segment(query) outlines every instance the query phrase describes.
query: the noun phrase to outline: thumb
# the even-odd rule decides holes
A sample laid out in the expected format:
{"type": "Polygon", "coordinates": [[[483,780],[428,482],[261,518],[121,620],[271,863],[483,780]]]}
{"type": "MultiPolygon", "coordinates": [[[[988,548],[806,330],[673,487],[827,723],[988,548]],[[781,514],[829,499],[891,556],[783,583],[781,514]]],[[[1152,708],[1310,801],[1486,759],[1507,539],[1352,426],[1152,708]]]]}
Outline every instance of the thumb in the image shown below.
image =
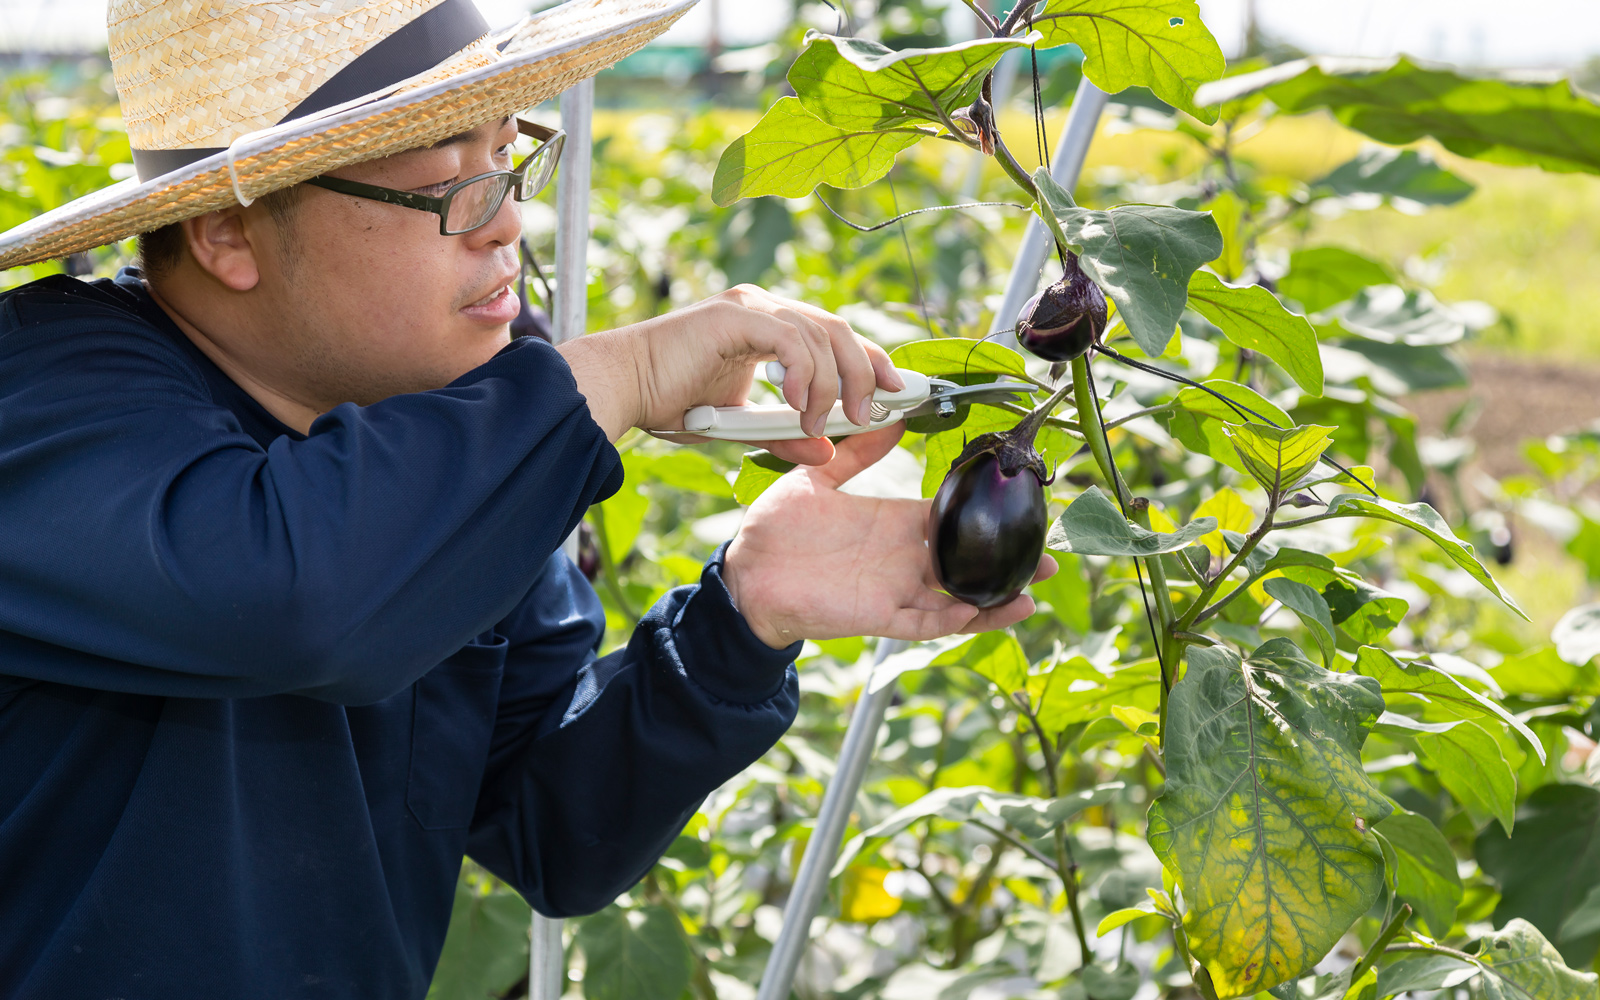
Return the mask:
{"type": "Polygon", "coordinates": [[[813,481],[825,487],[836,489],[855,476],[881,459],[893,449],[904,433],[904,423],[901,421],[880,430],[843,437],[835,446],[835,455],[832,461],[806,470],[813,481]]]}

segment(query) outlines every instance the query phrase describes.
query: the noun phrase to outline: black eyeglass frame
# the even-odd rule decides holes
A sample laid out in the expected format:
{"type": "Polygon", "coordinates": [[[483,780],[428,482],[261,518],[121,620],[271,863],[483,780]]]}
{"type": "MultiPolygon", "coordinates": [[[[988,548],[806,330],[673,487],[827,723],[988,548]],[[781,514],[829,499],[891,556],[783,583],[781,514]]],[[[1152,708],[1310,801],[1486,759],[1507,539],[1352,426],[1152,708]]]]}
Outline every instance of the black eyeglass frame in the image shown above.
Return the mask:
{"type": "Polygon", "coordinates": [[[304,182],[336,192],[436,214],[440,220],[439,234],[446,236],[469,233],[491,222],[499,210],[507,195],[513,194],[519,203],[531,200],[547,185],[561,154],[566,136],[563,130],[550,128],[518,118],[516,124],[519,133],[539,140],[539,145],[513,169],[486,172],[456,183],[440,197],[431,196],[327,176],[313,177],[304,182]],[[510,177],[511,181],[491,212],[480,222],[468,228],[453,231],[448,228],[448,215],[452,201],[459,192],[472,184],[500,176],[510,177]],[[527,182],[527,171],[548,149],[551,160],[542,183],[531,188],[527,182]]]}

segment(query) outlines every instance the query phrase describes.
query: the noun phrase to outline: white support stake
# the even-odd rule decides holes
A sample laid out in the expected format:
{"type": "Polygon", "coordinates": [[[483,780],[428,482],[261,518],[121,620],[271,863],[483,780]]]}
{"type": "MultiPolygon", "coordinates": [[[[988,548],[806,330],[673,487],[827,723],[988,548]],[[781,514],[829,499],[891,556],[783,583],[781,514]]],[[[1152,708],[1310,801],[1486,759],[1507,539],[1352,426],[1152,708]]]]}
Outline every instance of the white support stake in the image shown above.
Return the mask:
{"type": "MultiPolygon", "coordinates": [[[[854,803],[895,686],[891,681],[874,692],[870,680],[856,703],[832,781],[828,785],[816,823],[810,836],[784,912],[783,925],[763,974],[756,1000],[788,1000],[796,970],[810,939],[810,926],[824,896],[854,803]]],[[[888,657],[906,648],[906,641],[880,638],[875,648],[874,669],[888,657]]]]}
{"type": "MultiPolygon", "coordinates": [[[[1051,167],[1051,176],[1066,190],[1071,191],[1076,187],[1089,146],[1093,138],[1108,95],[1085,77],[1080,82],[1063,131],[1058,141],[1051,167]]],[[[1008,280],[1001,306],[995,314],[989,333],[992,339],[1012,347],[1016,346],[1015,334],[1011,331],[1022,307],[1038,288],[1039,273],[1045,262],[1050,242],[1044,224],[1035,218],[1027,229],[1008,280]]]]}
{"type": "MultiPolygon", "coordinates": [[[[562,93],[560,100],[561,125],[567,136],[557,177],[556,282],[552,321],[553,341],[558,344],[583,335],[586,329],[587,273],[592,146],[592,118],[594,102],[594,81],[590,77],[562,93]]],[[[558,1000],[564,991],[566,976],[562,930],[563,922],[533,913],[531,930],[529,980],[529,1000],[558,1000]]],[[[578,536],[575,530],[562,545],[568,556],[576,560],[578,536]]]]}

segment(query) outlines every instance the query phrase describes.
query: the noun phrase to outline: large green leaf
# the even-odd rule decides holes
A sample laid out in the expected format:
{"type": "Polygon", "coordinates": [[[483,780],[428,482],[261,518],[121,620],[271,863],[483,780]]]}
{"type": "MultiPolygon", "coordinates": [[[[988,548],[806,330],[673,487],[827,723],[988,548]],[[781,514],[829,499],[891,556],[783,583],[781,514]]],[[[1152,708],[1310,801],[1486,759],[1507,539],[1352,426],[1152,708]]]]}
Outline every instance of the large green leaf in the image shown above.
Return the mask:
{"type": "Polygon", "coordinates": [[[1189,305],[1222,330],[1227,339],[1238,346],[1261,354],[1278,363],[1309,395],[1321,395],[1323,391],[1323,371],[1315,329],[1305,317],[1289,312],[1270,291],[1259,285],[1237,287],[1224,284],[1217,276],[1205,271],[1196,271],[1189,283],[1189,305]]]}
{"type": "Polygon", "coordinates": [[[1198,539],[1216,528],[1216,518],[1201,517],[1173,532],[1153,532],[1127,520],[1109,498],[1096,487],[1091,486],[1076,498],[1051,526],[1046,542],[1048,548],[1085,555],[1124,556],[1148,556],[1178,551],[1195,543],[1198,539]]]}
{"type": "Polygon", "coordinates": [[[1201,265],[1216,258],[1223,250],[1221,234],[1210,214],[1162,206],[1128,205],[1105,211],[1077,208],[1070,195],[1041,167],[1032,176],[1046,204],[1041,207],[1053,214],[1066,241],[1078,252],[1082,268],[1116,304],[1118,314],[1144,353],[1153,358],[1163,354],[1186,304],[1190,278],[1201,265]]]}
{"type": "Polygon", "coordinates": [[[1191,648],[1186,672],[1169,696],[1165,789],[1149,812],[1149,841],[1166,866],[1177,874],[1187,907],[1184,920],[1192,953],[1209,971],[1221,998],[1247,996],[1306,975],[1374,901],[1383,883],[1383,855],[1370,828],[1393,809],[1362,769],[1359,750],[1384,704],[1376,683],[1369,678],[1327,671],[1309,661],[1287,638],[1264,643],[1245,662],[1226,647],[1191,648]]]}
{"type": "Polygon", "coordinates": [[[580,922],[575,940],[584,953],[586,969],[582,989],[587,1000],[678,1000],[688,986],[695,961],[679,919],[663,906],[647,906],[631,912],[614,905],[580,922]]]}
{"type": "Polygon", "coordinates": [[[783,97],[773,106],[751,131],[732,142],[719,160],[713,179],[713,197],[718,205],[729,205],[741,198],[763,195],[805,197],[820,183],[842,188],[859,188],[888,174],[898,153],[932,132],[909,127],[879,131],[841,129],[810,114],[795,97],[783,97]]]}
{"type": "MultiPolygon", "coordinates": [[[[1376,643],[1398,626],[1410,609],[1405,599],[1372,585],[1349,571],[1335,573],[1333,579],[1323,586],[1322,595],[1330,610],[1333,622],[1359,644],[1376,643]]],[[[1296,579],[1294,572],[1286,574],[1296,579]]]]}
{"type": "Polygon", "coordinates": [[[1481,966],[1450,955],[1421,952],[1402,952],[1399,959],[1379,970],[1377,996],[1390,997],[1403,992],[1418,992],[1448,989],[1465,983],[1480,973],[1481,966]]]}
{"type": "Polygon", "coordinates": [[[1197,105],[1194,93],[1199,86],[1222,76],[1227,65],[1217,42],[1203,23],[1195,0],[1050,0],[1032,22],[1043,34],[1042,48],[1075,43],[1084,51],[1083,72],[1100,88],[1112,94],[1134,86],[1148,87],[1157,97],[1209,124],[1217,120],[1217,109],[1197,105]]]}
{"type": "Polygon", "coordinates": [[[1456,677],[1421,659],[1401,660],[1382,648],[1364,645],[1357,653],[1356,671],[1378,681],[1387,703],[1396,710],[1413,706],[1420,717],[1431,720],[1444,719],[1460,719],[1491,724],[1502,723],[1516,730],[1530,745],[1543,762],[1544,752],[1538,738],[1520,719],[1489,697],[1471,689],[1456,677]]]}
{"type": "Polygon", "coordinates": [[[1209,103],[1233,100],[1262,89],[1283,110],[1294,114],[1327,107],[1341,122],[1386,144],[1405,145],[1430,135],[1458,155],[1514,165],[1535,165],[1554,171],[1600,171],[1600,105],[1574,90],[1568,81],[1532,82],[1460,75],[1448,69],[1424,68],[1402,57],[1385,66],[1369,60],[1324,58],[1299,60],[1203,86],[1196,99],[1209,103]]]}
{"type": "Polygon", "coordinates": [[[983,78],[1007,51],[1029,44],[1025,38],[980,38],[940,48],[892,50],[872,40],[813,34],[786,77],[806,110],[829,124],[851,131],[876,131],[913,123],[942,124],[946,115],[972,103],[979,96],[983,78]]]}
{"type": "Polygon", "coordinates": [[[1341,247],[1321,246],[1294,251],[1290,256],[1289,271],[1278,281],[1278,291],[1287,298],[1299,302],[1307,312],[1317,312],[1350,298],[1369,285],[1391,283],[1394,279],[1392,273],[1384,266],[1366,257],[1341,247]]]}
{"type": "Polygon", "coordinates": [[[496,883],[475,885],[472,877],[459,878],[444,947],[427,995],[430,1000],[473,1000],[509,990],[528,970],[530,907],[512,888],[496,883]]]}
{"type": "Polygon", "coordinates": [[[1335,517],[1357,516],[1385,520],[1413,529],[1437,545],[1451,561],[1468,573],[1508,607],[1526,620],[1527,616],[1509,593],[1503,590],[1477,558],[1471,544],[1456,537],[1447,522],[1427,503],[1405,504],[1360,494],[1339,494],[1329,502],[1326,514],[1335,517]]]}
{"type": "Polygon", "coordinates": [[[1463,200],[1476,189],[1473,184],[1439,165],[1428,150],[1400,150],[1373,145],[1313,183],[1313,188],[1323,188],[1341,196],[1364,193],[1402,199],[1425,205],[1451,205],[1463,200]]]}
{"type": "Polygon", "coordinates": [[[1249,474],[1228,436],[1226,425],[1264,418],[1288,427],[1296,423],[1287,413],[1247,386],[1214,378],[1202,384],[1240,406],[1239,411],[1207,392],[1193,387],[1181,388],[1175,400],[1179,409],[1171,414],[1168,425],[1173,436],[1192,451],[1206,455],[1242,474],[1249,474]],[[1252,411],[1262,417],[1250,415],[1252,411]]]}
{"type": "Polygon", "coordinates": [[[1594,1000],[1600,978],[1596,973],[1575,971],[1563,963],[1561,954],[1527,920],[1513,919],[1500,930],[1482,937],[1476,956],[1486,971],[1473,984],[1473,995],[1487,1000],[1594,1000]]]}
{"type": "Polygon", "coordinates": [[[984,632],[940,654],[929,663],[933,667],[958,665],[970,669],[993,682],[1004,696],[1025,688],[1029,665],[1026,655],[1015,638],[1003,632],[984,632]]]}
{"type": "Polygon", "coordinates": [[[1600,790],[1577,784],[1550,784],[1533,790],[1519,811],[1517,826],[1511,835],[1490,824],[1477,838],[1474,853],[1484,871],[1498,882],[1502,893],[1493,917],[1498,924],[1520,917],[1530,922],[1556,943],[1569,964],[1586,967],[1595,957],[1600,932],[1592,931],[1564,939],[1560,935],[1563,925],[1600,883],[1600,790]]]}
{"type": "Polygon", "coordinates": [[[1499,742],[1479,721],[1456,720],[1448,723],[1432,724],[1432,730],[1413,733],[1411,740],[1422,760],[1434,773],[1439,782],[1476,817],[1492,816],[1504,830],[1511,830],[1515,820],[1516,796],[1516,776],[1499,742]]]}
{"type": "Polygon", "coordinates": [[[1332,441],[1330,435],[1335,428],[1312,424],[1285,428],[1279,428],[1255,423],[1227,426],[1226,432],[1247,472],[1270,493],[1282,493],[1297,483],[1315,467],[1332,441]]]}
{"type": "Polygon", "coordinates": [[[1275,577],[1265,582],[1264,589],[1267,594],[1284,605],[1298,617],[1317,642],[1324,666],[1331,669],[1335,648],[1334,626],[1328,606],[1320,594],[1309,585],[1283,577],[1275,577]]]}
{"type": "Polygon", "coordinates": [[[1415,912],[1436,938],[1442,939],[1448,935],[1463,894],[1455,856],[1443,835],[1426,817],[1398,808],[1376,826],[1376,832],[1390,843],[1398,862],[1396,876],[1398,897],[1412,905],[1415,912]]]}
{"type": "Polygon", "coordinates": [[[1489,671],[1497,684],[1506,694],[1518,694],[1539,698],[1566,700],[1576,695],[1600,695],[1600,673],[1589,663],[1575,666],[1560,658],[1554,646],[1545,645],[1508,657],[1489,671]]]}
{"type": "Polygon", "coordinates": [[[1042,729],[1053,737],[1072,724],[1092,721],[1106,716],[1114,708],[1129,707],[1153,711],[1158,707],[1160,684],[1157,661],[1153,658],[1126,664],[1118,664],[1101,671],[1082,656],[1074,656],[1056,663],[1045,678],[1031,678],[1030,693],[1037,694],[1035,714],[1042,729]]]}
{"type": "Polygon", "coordinates": [[[1025,375],[1025,361],[1018,352],[997,343],[957,338],[915,340],[897,347],[890,355],[893,365],[933,376],[958,376],[988,374],[1025,375]]]}

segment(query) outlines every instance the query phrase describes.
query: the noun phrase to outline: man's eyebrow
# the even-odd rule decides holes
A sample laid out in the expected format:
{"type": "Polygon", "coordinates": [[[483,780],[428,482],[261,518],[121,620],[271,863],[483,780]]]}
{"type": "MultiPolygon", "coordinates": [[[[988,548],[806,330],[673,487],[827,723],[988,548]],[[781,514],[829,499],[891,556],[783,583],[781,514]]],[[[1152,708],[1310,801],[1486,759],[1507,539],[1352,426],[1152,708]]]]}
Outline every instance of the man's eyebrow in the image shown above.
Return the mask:
{"type": "MultiPolygon", "coordinates": [[[[475,133],[479,132],[484,126],[478,127],[463,133],[448,137],[437,142],[426,148],[438,149],[469,141],[473,138],[475,133]]],[[[495,131],[502,129],[508,125],[513,119],[508,114],[495,124],[495,131]]]]}

